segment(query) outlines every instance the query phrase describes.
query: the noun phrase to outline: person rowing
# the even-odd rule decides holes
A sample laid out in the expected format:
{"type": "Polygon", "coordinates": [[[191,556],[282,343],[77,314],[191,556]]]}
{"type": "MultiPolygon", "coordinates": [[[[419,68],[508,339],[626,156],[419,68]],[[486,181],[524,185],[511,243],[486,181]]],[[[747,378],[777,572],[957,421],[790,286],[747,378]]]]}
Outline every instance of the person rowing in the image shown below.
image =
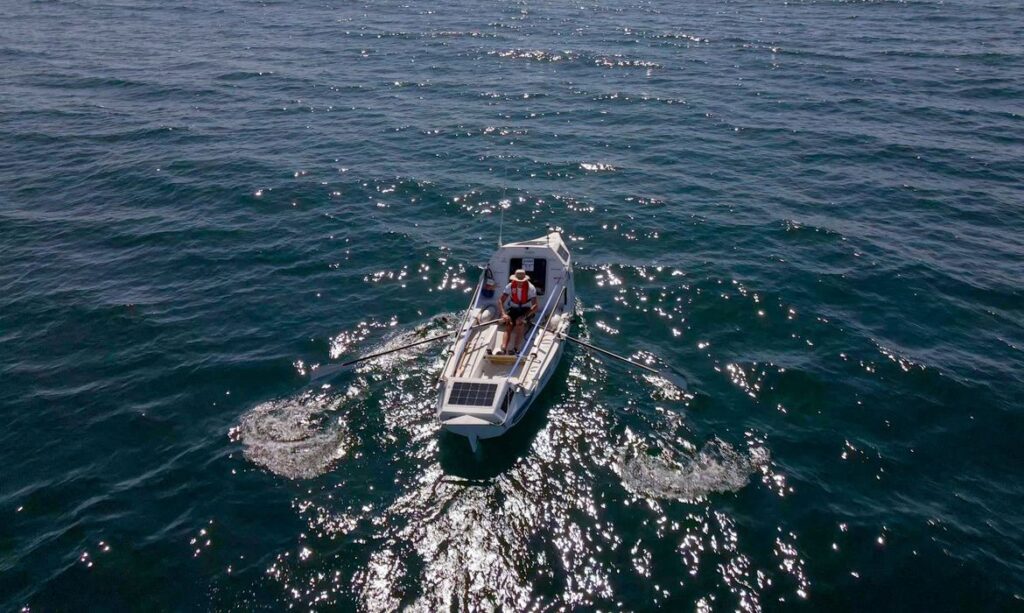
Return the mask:
{"type": "Polygon", "coordinates": [[[515,349],[514,353],[518,353],[522,344],[528,322],[536,311],[538,306],[537,293],[536,287],[531,283],[524,269],[517,269],[510,278],[498,302],[499,314],[502,322],[506,327],[506,333],[502,350],[503,354],[510,354],[508,348],[513,335],[515,339],[514,345],[515,349]]]}

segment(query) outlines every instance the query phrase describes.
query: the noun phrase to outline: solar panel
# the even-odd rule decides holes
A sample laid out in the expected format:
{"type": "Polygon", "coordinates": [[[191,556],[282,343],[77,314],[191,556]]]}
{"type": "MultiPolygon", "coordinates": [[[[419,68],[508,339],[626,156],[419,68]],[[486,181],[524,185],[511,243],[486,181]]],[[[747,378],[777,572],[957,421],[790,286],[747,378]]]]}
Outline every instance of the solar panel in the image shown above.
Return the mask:
{"type": "Polygon", "coordinates": [[[453,405],[480,406],[484,406],[488,407],[492,405],[498,385],[493,384],[462,382],[454,382],[448,398],[448,404],[453,405]]]}

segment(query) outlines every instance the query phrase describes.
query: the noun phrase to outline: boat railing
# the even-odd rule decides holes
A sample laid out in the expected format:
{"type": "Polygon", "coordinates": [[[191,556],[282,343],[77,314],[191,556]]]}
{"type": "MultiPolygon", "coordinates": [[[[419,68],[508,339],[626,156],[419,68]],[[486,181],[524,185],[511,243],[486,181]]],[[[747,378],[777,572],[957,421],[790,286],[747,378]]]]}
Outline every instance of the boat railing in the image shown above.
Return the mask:
{"type": "Polygon", "coordinates": [[[477,304],[480,299],[481,292],[486,278],[487,273],[486,269],[481,271],[478,283],[473,293],[469,304],[462,319],[460,330],[465,330],[469,324],[469,319],[473,309],[477,304]]]}
{"type": "Polygon", "coordinates": [[[454,365],[456,370],[469,337],[471,334],[470,316],[478,302],[480,297],[480,293],[486,277],[486,270],[481,270],[480,279],[464,314],[458,329],[460,336],[456,342],[455,347],[452,353],[441,372],[441,379],[446,375],[450,366],[454,365]]]}
{"type": "Polygon", "coordinates": [[[563,285],[562,289],[554,299],[548,301],[540,317],[537,318],[512,368],[509,373],[510,378],[515,377],[518,369],[523,360],[524,356],[528,355],[532,347],[532,343],[538,331],[542,326],[546,327],[549,319],[554,313],[554,306],[558,303],[562,301],[567,290],[567,286],[563,285]]]}

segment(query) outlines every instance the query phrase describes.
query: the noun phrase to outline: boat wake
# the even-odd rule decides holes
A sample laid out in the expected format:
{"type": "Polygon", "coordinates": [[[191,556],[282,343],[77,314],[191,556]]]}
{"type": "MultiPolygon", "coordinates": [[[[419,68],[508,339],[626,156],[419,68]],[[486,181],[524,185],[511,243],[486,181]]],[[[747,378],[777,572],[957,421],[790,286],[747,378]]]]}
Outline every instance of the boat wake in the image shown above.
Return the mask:
{"type": "Polygon", "coordinates": [[[620,461],[618,470],[625,486],[634,493],[648,497],[693,501],[715,493],[735,492],[746,486],[754,474],[768,465],[770,457],[766,448],[753,446],[747,453],[739,452],[726,442],[716,438],[709,442],[696,454],[674,454],[664,451],[661,456],[655,457],[643,454],[620,461]]]}
{"type": "Polygon", "coordinates": [[[312,478],[325,473],[334,463],[345,455],[351,443],[345,423],[338,415],[339,410],[345,403],[347,396],[341,395],[329,396],[324,393],[307,392],[296,398],[286,398],[269,401],[256,406],[246,413],[229,433],[230,439],[242,443],[244,458],[278,475],[292,479],[312,478]]]}
{"type": "MultiPolygon", "coordinates": [[[[243,454],[246,459],[280,476],[292,479],[310,479],[324,474],[356,444],[360,435],[347,425],[348,410],[367,411],[366,400],[375,390],[385,403],[389,400],[402,401],[403,382],[420,369],[409,369],[409,363],[431,352],[431,345],[419,345],[358,364],[351,371],[360,375],[343,393],[324,383],[319,389],[305,391],[295,396],[272,400],[258,405],[246,412],[229,432],[230,440],[243,444],[243,454]]],[[[369,354],[398,348],[451,327],[454,320],[450,314],[442,314],[413,329],[397,332],[365,352],[369,354]]],[[[389,329],[395,324],[363,323],[354,330],[342,333],[332,340],[332,357],[336,358],[370,336],[372,329],[389,329]]],[[[316,372],[328,370],[328,366],[314,369],[313,382],[317,382],[316,372]]],[[[325,373],[320,379],[329,379],[339,371],[325,373]]],[[[300,372],[305,373],[305,365],[298,361],[300,372]]]]}

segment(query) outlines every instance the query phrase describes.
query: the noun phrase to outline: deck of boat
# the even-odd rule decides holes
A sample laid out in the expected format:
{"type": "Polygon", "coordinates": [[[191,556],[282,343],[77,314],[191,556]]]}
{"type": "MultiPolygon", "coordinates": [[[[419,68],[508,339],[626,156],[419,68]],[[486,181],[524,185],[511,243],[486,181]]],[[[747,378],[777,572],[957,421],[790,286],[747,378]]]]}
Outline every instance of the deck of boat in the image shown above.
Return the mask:
{"type": "MultiPolygon", "coordinates": [[[[502,379],[509,377],[516,361],[516,355],[494,355],[502,346],[506,332],[503,325],[497,323],[475,330],[469,340],[454,373],[455,378],[502,379]]],[[[529,354],[523,357],[520,365],[518,381],[530,389],[540,377],[545,363],[556,344],[556,335],[545,328],[540,328],[534,340],[529,354]]]]}

